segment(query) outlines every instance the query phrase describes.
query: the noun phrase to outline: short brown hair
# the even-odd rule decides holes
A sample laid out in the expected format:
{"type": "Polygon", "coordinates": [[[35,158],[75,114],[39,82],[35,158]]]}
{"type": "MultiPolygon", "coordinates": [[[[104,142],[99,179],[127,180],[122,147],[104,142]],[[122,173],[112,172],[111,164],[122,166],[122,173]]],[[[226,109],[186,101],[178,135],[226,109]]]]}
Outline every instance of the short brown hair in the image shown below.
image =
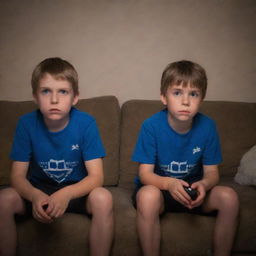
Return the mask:
{"type": "Polygon", "coordinates": [[[176,85],[182,85],[186,86],[189,84],[193,87],[199,88],[202,94],[202,99],[205,97],[207,88],[207,78],[205,70],[198,64],[190,61],[184,60],[176,62],[175,62],[168,64],[166,68],[164,69],[161,80],[161,86],[160,90],[162,95],[166,95],[167,90],[169,86],[176,85]]]}
{"type": "Polygon", "coordinates": [[[78,75],[75,69],[69,62],[58,57],[54,57],[56,58],[48,58],[39,63],[35,68],[32,74],[31,82],[33,94],[35,94],[38,88],[40,80],[44,77],[46,73],[48,73],[58,80],[67,80],[71,84],[74,94],[77,95],[79,94],[78,83],[78,75]]]}

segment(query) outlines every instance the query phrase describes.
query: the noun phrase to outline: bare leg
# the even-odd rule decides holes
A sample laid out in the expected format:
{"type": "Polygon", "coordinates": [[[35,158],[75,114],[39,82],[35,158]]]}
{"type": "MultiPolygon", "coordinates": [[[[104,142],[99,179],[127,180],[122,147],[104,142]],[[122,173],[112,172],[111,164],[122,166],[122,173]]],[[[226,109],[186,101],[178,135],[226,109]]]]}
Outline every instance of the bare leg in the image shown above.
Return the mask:
{"type": "Polygon", "coordinates": [[[100,187],[102,188],[97,188],[92,191],[89,195],[87,202],[87,209],[92,215],[92,221],[90,231],[90,256],[105,256],[109,255],[111,248],[113,237],[114,220],[113,213],[113,202],[111,193],[107,189],[100,187]]]}
{"type": "Polygon", "coordinates": [[[221,186],[215,186],[211,191],[209,195],[203,205],[203,209],[207,212],[214,210],[218,210],[218,213],[215,226],[213,241],[214,255],[217,256],[226,256],[230,255],[236,231],[238,219],[239,207],[239,201],[238,197],[236,193],[232,188],[221,186]]]}
{"type": "Polygon", "coordinates": [[[160,190],[153,186],[149,185],[147,186],[143,186],[139,191],[137,195],[137,227],[140,240],[144,256],[155,256],[159,255],[160,251],[160,224],[159,215],[163,210],[163,198],[160,190]]]}
{"type": "Polygon", "coordinates": [[[25,209],[24,202],[18,193],[12,188],[7,188],[0,191],[0,231],[1,229],[0,236],[0,256],[14,256],[16,253],[16,245],[17,239],[16,226],[14,216],[16,214],[20,214],[24,213],[25,209]]]}

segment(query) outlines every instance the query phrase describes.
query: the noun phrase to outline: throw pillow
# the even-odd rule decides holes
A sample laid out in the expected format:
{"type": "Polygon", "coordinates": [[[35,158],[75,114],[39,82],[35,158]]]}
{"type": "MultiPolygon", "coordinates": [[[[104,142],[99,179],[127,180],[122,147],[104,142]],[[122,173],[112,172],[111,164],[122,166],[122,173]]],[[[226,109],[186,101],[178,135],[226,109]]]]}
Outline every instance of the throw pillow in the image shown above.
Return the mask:
{"type": "Polygon", "coordinates": [[[238,183],[242,185],[255,185],[256,187],[256,145],[249,150],[249,151],[244,154],[240,162],[240,166],[238,167],[238,171],[236,175],[235,176],[234,180],[238,183]]]}

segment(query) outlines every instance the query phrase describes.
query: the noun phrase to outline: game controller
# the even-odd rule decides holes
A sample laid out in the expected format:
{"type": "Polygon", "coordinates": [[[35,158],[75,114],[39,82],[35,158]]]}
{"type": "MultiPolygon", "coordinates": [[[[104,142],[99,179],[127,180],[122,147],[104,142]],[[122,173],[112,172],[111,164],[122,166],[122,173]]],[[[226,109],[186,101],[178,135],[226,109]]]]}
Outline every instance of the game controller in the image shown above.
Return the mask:
{"type": "Polygon", "coordinates": [[[198,194],[197,190],[190,187],[184,186],[183,186],[185,191],[186,191],[193,201],[196,200],[196,199],[198,195],[198,194]]]}

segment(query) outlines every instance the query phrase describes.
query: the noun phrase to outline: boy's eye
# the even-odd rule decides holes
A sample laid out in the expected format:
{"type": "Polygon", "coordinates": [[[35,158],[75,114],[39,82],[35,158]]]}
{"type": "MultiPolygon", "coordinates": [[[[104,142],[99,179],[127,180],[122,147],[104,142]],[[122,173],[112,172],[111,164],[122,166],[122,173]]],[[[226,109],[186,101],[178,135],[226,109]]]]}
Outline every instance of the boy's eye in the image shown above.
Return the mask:
{"type": "Polygon", "coordinates": [[[199,97],[200,95],[200,93],[198,92],[192,92],[189,94],[193,97],[199,97]]]}
{"type": "Polygon", "coordinates": [[[40,93],[45,94],[47,94],[51,91],[48,89],[44,89],[40,91],[42,92],[40,93]]]}
{"type": "Polygon", "coordinates": [[[181,95],[181,91],[174,91],[173,94],[174,96],[178,96],[181,95]]]}
{"type": "Polygon", "coordinates": [[[61,92],[59,93],[65,95],[69,93],[69,91],[67,90],[62,89],[58,92],[61,92]]]}

